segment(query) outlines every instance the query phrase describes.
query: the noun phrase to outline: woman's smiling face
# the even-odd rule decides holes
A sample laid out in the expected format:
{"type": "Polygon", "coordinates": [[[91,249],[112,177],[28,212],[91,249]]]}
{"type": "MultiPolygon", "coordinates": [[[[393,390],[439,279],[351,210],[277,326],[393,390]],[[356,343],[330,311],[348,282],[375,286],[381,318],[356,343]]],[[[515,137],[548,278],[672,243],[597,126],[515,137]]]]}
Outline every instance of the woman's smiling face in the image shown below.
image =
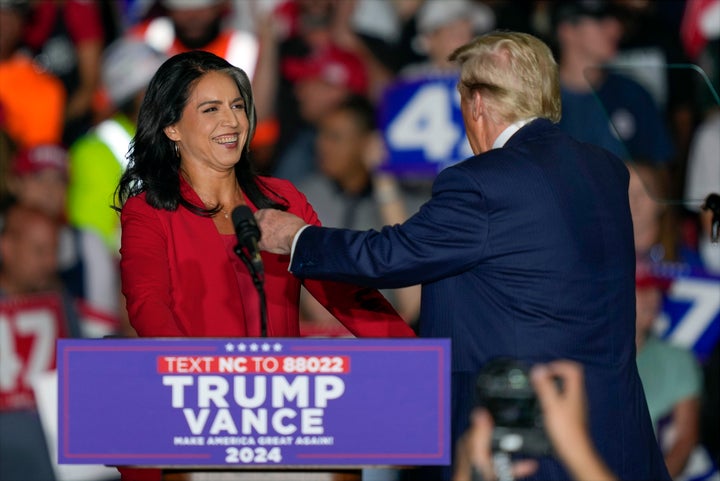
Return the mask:
{"type": "Polygon", "coordinates": [[[238,162],[247,141],[249,125],[244,102],[239,89],[233,78],[226,74],[213,71],[202,76],[191,90],[179,121],[165,128],[166,135],[178,145],[181,160],[181,164],[194,163],[204,164],[212,169],[223,171],[230,169],[238,162]]]}

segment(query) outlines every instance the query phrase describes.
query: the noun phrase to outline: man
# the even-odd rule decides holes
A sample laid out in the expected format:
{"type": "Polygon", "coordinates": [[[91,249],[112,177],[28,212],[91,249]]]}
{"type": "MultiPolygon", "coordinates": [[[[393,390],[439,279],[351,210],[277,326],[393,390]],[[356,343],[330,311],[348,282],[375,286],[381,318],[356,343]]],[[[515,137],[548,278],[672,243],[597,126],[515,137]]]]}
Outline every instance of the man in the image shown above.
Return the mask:
{"type": "Polygon", "coordinates": [[[57,276],[59,227],[55,219],[39,209],[14,203],[5,213],[0,237],[0,323],[3,354],[3,381],[0,387],[0,479],[11,481],[53,481],[55,477],[43,430],[31,388],[33,377],[55,368],[55,342],[58,337],[80,337],[80,327],[77,315],[57,276]]]}
{"type": "Polygon", "coordinates": [[[146,42],[153,48],[169,57],[189,50],[200,49],[209,51],[224,58],[245,71],[251,79],[255,70],[259,51],[258,41],[252,33],[226,28],[223,21],[232,5],[226,0],[163,0],[159,3],[166,9],[167,16],[154,17],[131,28],[127,34],[132,38],[138,38],[146,42]]]}
{"type": "MultiPolygon", "coordinates": [[[[635,362],[634,327],[634,253],[632,225],[628,203],[628,172],[620,159],[598,147],[579,143],[553,125],[560,118],[560,98],[557,66],[548,47],[533,35],[503,31],[482,36],[456,50],[450,58],[462,67],[458,87],[467,137],[475,156],[442,171],[434,181],[432,198],[404,224],[366,232],[304,226],[302,221],[275,210],[261,210],[257,215],[262,233],[260,247],[275,253],[289,253],[295,240],[289,269],[297,276],[348,281],[384,288],[423,283],[419,329],[421,336],[452,338],[452,420],[454,441],[465,430],[472,405],[476,372],[491,358],[508,355],[531,364],[564,358],[584,364],[592,437],[602,458],[620,479],[647,480],[669,479],[655,440],[635,362]]],[[[568,473],[553,459],[542,459],[536,475],[539,479],[568,479],[568,473]]]]}
{"type": "Polygon", "coordinates": [[[552,18],[559,52],[559,66],[562,102],[562,120],[558,126],[579,140],[604,147],[625,160],[641,158],[650,160],[659,165],[665,165],[672,160],[674,150],[669,132],[664,124],[663,116],[649,92],[641,85],[630,78],[627,69],[617,68],[615,73],[605,67],[615,59],[623,33],[622,25],[610,3],[605,1],[561,1],[553,4],[552,18]]]}
{"type": "Polygon", "coordinates": [[[61,281],[68,293],[77,300],[88,322],[83,324],[83,333],[89,336],[111,334],[121,313],[118,265],[102,240],[94,231],[68,222],[65,208],[70,174],[67,149],[59,145],[48,144],[20,150],[14,157],[8,183],[10,191],[18,203],[38,209],[55,219],[59,226],[59,241],[57,266],[61,281]]]}
{"type": "MultiPolygon", "coordinates": [[[[100,62],[106,39],[110,34],[104,23],[101,2],[90,2],[86,0],[32,0],[24,35],[24,49],[31,53],[36,63],[61,81],[67,95],[63,110],[64,110],[62,143],[67,146],[89,129],[94,124],[94,96],[99,85],[100,62]]],[[[29,93],[36,94],[29,86],[25,86],[29,93]]]]}
{"type": "MultiPolygon", "coordinates": [[[[369,164],[368,155],[372,156],[377,149],[376,113],[372,103],[366,96],[352,95],[320,117],[316,142],[316,162],[318,171],[307,176],[297,184],[315,210],[323,225],[355,229],[379,228],[386,224],[401,222],[407,219],[407,212],[414,212],[429,196],[415,194],[408,189],[402,189],[391,174],[375,175],[369,164]]],[[[397,311],[409,324],[414,325],[420,309],[420,285],[384,292],[397,311]]],[[[301,311],[309,323],[322,330],[338,325],[333,316],[312,297],[303,292],[301,296],[301,311]]]]}
{"type": "MultiPolygon", "coordinates": [[[[297,121],[289,121],[281,124],[288,127],[286,131],[298,130],[288,135],[287,145],[279,148],[273,175],[295,183],[300,182],[307,176],[317,171],[315,164],[315,144],[319,122],[323,116],[353,95],[367,95],[368,79],[366,69],[361,58],[330,43],[305,56],[294,57],[287,54],[281,61],[281,71],[284,79],[290,83],[289,89],[297,103],[297,121]]],[[[279,96],[283,97],[290,92],[282,89],[279,96]]],[[[329,25],[322,25],[319,28],[329,29],[329,25]]],[[[294,40],[301,44],[301,39],[294,40]]]]}
{"type": "Polygon", "coordinates": [[[411,63],[400,70],[399,77],[404,80],[410,80],[431,77],[441,75],[454,75],[457,71],[457,65],[449,60],[449,56],[455,49],[471,40],[478,34],[490,31],[495,23],[495,16],[492,9],[486,4],[469,0],[430,0],[423,2],[417,14],[418,44],[427,57],[424,61],[411,63]]]}

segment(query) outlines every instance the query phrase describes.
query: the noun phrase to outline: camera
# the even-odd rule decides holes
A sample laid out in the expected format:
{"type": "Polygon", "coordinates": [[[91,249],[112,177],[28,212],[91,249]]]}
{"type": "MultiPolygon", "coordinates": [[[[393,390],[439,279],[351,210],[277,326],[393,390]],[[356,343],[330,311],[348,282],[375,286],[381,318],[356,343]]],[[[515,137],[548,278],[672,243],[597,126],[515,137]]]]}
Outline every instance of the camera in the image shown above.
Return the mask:
{"type": "Polygon", "coordinates": [[[541,409],[529,377],[529,365],[519,360],[508,358],[495,358],[485,364],[476,377],[476,405],[486,408],[493,418],[495,426],[492,438],[493,452],[500,451],[533,457],[551,455],[553,451],[544,429],[541,409]]]}

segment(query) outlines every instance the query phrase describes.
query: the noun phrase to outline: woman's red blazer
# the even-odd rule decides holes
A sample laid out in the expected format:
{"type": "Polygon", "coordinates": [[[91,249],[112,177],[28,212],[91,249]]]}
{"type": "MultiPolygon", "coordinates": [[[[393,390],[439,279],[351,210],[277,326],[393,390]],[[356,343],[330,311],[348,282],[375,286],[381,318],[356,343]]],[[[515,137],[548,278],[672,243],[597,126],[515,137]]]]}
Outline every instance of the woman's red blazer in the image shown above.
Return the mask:
{"type": "MultiPolygon", "coordinates": [[[[127,200],[122,209],[121,277],[130,322],[141,337],[259,337],[259,320],[246,322],[246,314],[257,318],[259,311],[259,295],[248,279],[248,287],[242,287],[232,264],[238,259],[232,259],[222,235],[218,232],[212,219],[199,216],[180,206],[176,211],[156,209],[147,204],[144,193],[127,200]]],[[[305,280],[304,285],[312,295],[358,337],[413,337],[414,333],[378,291],[337,282],[305,280]]],[[[267,304],[268,337],[299,337],[299,300],[301,281],[288,272],[289,256],[262,252],[265,274],[265,289],[267,304]]],[[[289,206],[288,211],[301,217],[309,224],[320,225],[317,215],[304,196],[289,181],[265,177],[259,177],[269,195],[284,199],[289,206]]],[[[181,177],[181,193],[193,203],[202,206],[202,201],[181,177]]],[[[255,208],[246,196],[245,200],[254,212],[255,208]]]]}

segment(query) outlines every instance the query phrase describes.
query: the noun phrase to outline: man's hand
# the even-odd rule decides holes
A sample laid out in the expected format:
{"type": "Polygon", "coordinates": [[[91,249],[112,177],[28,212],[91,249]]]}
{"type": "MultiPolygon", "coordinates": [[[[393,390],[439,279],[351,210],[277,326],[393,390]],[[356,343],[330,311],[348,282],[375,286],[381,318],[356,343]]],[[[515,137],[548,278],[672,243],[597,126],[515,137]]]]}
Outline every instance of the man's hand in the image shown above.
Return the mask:
{"type": "Polygon", "coordinates": [[[261,232],[261,238],[258,246],[262,250],[277,254],[290,254],[293,240],[295,235],[299,229],[306,225],[304,220],[292,214],[278,210],[272,209],[260,209],[255,212],[255,217],[261,232]]]}

